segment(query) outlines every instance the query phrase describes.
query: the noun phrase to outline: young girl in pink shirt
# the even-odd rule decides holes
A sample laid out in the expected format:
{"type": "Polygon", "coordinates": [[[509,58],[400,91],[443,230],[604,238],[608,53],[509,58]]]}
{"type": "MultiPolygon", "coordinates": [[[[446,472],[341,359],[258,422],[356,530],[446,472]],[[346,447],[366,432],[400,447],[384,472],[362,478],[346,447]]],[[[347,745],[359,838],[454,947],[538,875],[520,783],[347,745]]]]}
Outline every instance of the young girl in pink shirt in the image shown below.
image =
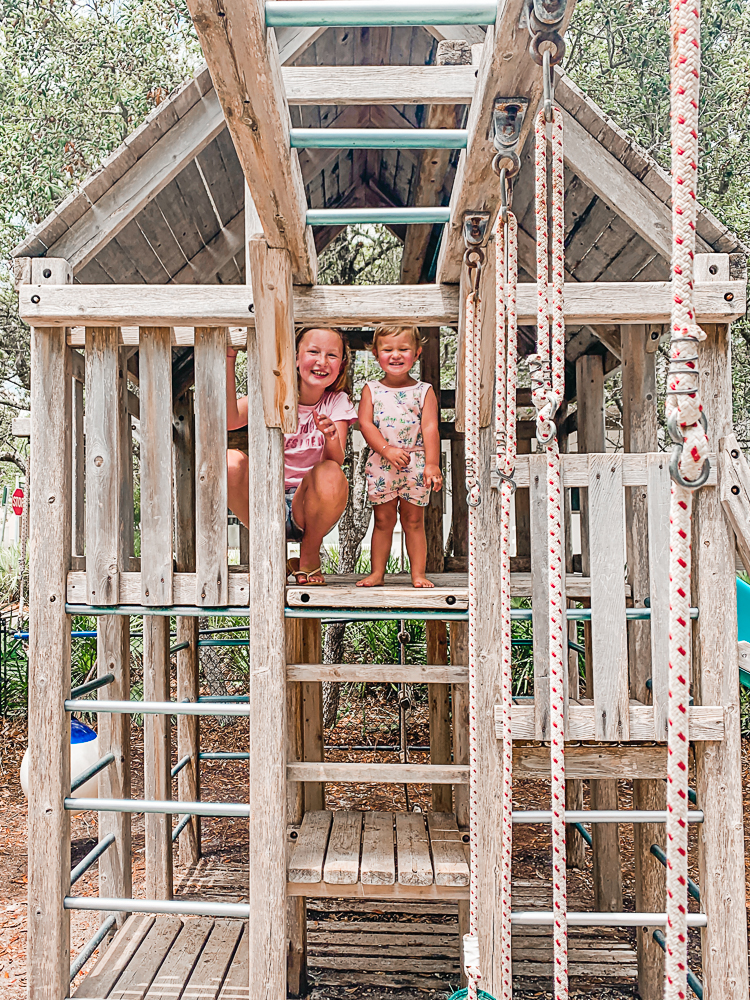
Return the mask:
{"type": "MultiPolygon", "coordinates": [[[[290,561],[292,574],[299,585],[323,585],[325,581],[321,573],[319,553],[323,539],[341,517],[347,502],[348,483],[342,470],[348,426],[356,420],[356,412],[348,395],[347,384],[350,351],[343,335],[333,329],[307,329],[297,335],[298,403],[299,418],[297,431],[284,437],[284,460],[287,540],[300,541],[300,558],[290,561]]],[[[248,460],[244,452],[228,450],[228,506],[248,528],[248,460]]],[[[247,397],[237,398],[235,390],[235,365],[237,352],[230,348],[227,353],[227,398],[228,430],[246,426],[248,418],[247,397]]]]}

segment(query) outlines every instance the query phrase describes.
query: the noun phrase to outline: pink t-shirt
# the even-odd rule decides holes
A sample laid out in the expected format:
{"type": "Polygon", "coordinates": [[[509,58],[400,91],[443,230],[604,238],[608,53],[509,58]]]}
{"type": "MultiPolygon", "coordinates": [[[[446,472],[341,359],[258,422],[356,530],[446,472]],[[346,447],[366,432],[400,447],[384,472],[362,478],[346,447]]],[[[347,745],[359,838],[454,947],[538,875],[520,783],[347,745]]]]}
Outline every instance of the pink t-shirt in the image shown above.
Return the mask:
{"type": "Polygon", "coordinates": [[[356,421],[357,414],[349,396],[340,390],[339,392],[326,392],[315,406],[299,404],[299,416],[297,432],[284,436],[285,489],[299,486],[303,478],[316,464],[322,460],[325,447],[325,437],[315,424],[313,411],[319,416],[326,415],[333,421],[346,421],[350,424],[356,421]]]}

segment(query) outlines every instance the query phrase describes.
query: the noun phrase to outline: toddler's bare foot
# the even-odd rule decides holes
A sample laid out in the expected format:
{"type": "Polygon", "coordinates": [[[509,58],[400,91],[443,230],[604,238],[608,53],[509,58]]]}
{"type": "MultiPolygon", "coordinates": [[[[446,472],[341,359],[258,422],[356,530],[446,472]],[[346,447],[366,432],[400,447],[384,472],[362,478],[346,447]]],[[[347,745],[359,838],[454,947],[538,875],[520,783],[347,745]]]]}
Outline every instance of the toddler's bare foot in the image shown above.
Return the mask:
{"type": "Polygon", "coordinates": [[[384,576],[385,575],[373,572],[361,580],[356,582],[358,587],[369,587],[382,586],[384,582],[384,576]]]}
{"type": "Polygon", "coordinates": [[[415,588],[434,588],[434,584],[428,579],[423,575],[413,575],[412,578],[412,583],[415,588]]]}

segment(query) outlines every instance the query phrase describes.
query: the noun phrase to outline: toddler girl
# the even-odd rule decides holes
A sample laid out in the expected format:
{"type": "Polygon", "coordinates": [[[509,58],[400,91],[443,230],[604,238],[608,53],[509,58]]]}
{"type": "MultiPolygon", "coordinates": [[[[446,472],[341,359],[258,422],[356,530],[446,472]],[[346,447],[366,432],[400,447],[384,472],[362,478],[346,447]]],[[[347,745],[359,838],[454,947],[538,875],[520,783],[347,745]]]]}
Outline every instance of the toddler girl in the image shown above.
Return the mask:
{"type": "Polygon", "coordinates": [[[371,451],[366,467],[367,490],[374,509],[374,523],[371,552],[372,572],[357,586],[382,586],[398,512],[400,516],[410,562],[412,582],[415,587],[433,587],[425,575],[426,561],[426,539],[424,523],[424,509],[429,502],[430,489],[441,490],[439,418],[436,394],[430,385],[412,378],[409,372],[421,352],[417,327],[380,327],[374,331],[372,351],[384,373],[382,381],[368,381],[363,390],[358,413],[360,429],[371,451]]]}

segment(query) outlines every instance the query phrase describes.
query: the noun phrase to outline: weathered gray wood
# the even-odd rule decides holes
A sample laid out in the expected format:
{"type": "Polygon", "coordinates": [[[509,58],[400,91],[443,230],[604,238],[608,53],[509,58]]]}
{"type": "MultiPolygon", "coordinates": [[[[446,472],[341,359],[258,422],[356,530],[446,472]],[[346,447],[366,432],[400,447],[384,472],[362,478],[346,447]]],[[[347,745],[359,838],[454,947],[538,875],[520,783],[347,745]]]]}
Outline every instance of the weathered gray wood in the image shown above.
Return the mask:
{"type": "MultiPolygon", "coordinates": [[[[321,678],[319,674],[314,677],[302,678],[301,690],[303,721],[303,752],[305,760],[325,760],[323,703],[321,678]]],[[[301,649],[306,659],[316,663],[322,660],[322,643],[321,624],[319,619],[301,619],[300,623],[301,629],[301,649]]],[[[325,786],[322,782],[306,784],[304,790],[305,810],[321,810],[325,808],[325,786]]],[[[286,677],[290,678],[289,666],[286,677]]]]}
{"type": "MultiPolygon", "coordinates": [[[[193,980],[190,971],[196,965],[214,925],[213,919],[202,917],[184,917],[182,928],[147,990],[144,1000],[171,1000],[188,977],[193,980]]],[[[185,995],[193,1000],[204,1000],[204,990],[193,987],[186,989],[185,995]]],[[[195,985],[202,983],[199,978],[195,985]]],[[[217,983],[214,990],[218,991],[217,983]]]]}
{"type": "Polygon", "coordinates": [[[750,565],[750,469],[735,435],[729,434],[719,442],[718,462],[721,468],[721,480],[720,495],[723,511],[735,534],[737,551],[747,572],[750,565]]]}
{"type": "Polygon", "coordinates": [[[70,619],[65,613],[65,579],[71,560],[71,429],[72,423],[71,374],[64,329],[35,329],[31,332],[31,419],[34,448],[34,472],[30,494],[30,519],[32,526],[29,557],[29,712],[28,907],[27,981],[30,1000],[64,997],[68,994],[70,950],[69,913],[63,909],[63,898],[69,890],[70,850],[70,815],[62,805],[70,786],[70,718],[62,706],[70,691],[70,619]]]}
{"type": "MultiPolygon", "coordinates": [[[[207,941],[198,959],[182,994],[185,1000],[217,1000],[230,968],[238,941],[243,933],[243,921],[219,918],[214,923],[207,941]]],[[[233,982],[234,990],[226,992],[225,996],[237,996],[244,983],[233,982]]],[[[247,982],[247,965],[240,960],[240,966],[247,982]]],[[[171,998],[175,991],[173,985],[171,998]]]]}
{"type": "Polygon", "coordinates": [[[391,885],[395,883],[394,818],[393,813],[365,812],[363,826],[361,868],[361,883],[371,885],[391,885]]]}
{"type": "Polygon", "coordinates": [[[195,332],[195,432],[196,508],[196,569],[197,577],[195,603],[209,608],[228,604],[227,484],[226,449],[227,420],[226,413],[226,332],[225,328],[197,327],[195,332]]]}
{"type": "Polygon", "coordinates": [[[589,458],[589,545],[590,549],[593,668],[597,740],[629,739],[629,703],[625,600],[625,541],[622,466],[603,454],[591,454],[589,458]]]}
{"type": "Polygon", "coordinates": [[[123,972],[109,995],[112,1000],[144,1000],[149,987],[169,953],[172,946],[182,929],[182,921],[179,917],[162,915],[157,917],[134,957],[123,972]]]}
{"type": "Polygon", "coordinates": [[[305,762],[287,765],[287,777],[289,781],[366,782],[421,783],[468,783],[468,767],[455,765],[408,764],[393,763],[343,763],[329,762],[305,762]]]}
{"type": "Polygon", "coordinates": [[[244,997],[249,977],[249,954],[247,925],[243,924],[241,937],[222,987],[219,1000],[236,1000],[237,996],[244,997]]]}
{"type": "Polygon", "coordinates": [[[550,679],[548,547],[547,480],[547,460],[545,454],[529,455],[529,490],[533,636],[535,738],[545,740],[550,738],[550,679]]]}
{"type": "Polygon", "coordinates": [[[359,65],[355,67],[341,66],[287,66],[281,72],[289,105],[348,105],[359,104],[418,105],[451,106],[471,103],[476,81],[475,73],[471,66],[453,65],[433,66],[385,66],[359,65]]]}
{"type": "MultiPolygon", "coordinates": [[[[123,335],[124,343],[137,343],[136,326],[170,326],[175,328],[175,344],[186,347],[193,343],[192,327],[203,325],[238,327],[254,324],[244,286],[139,286],[137,296],[130,285],[80,285],[69,288],[48,287],[35,303],[27,285],[19,289],[19,314],[31,325],[123,325],[130,331],[123,335]]],[[[294,286],[294,322],[306,325],[367,326],[375,315],[383,323],[426,326],[457,325],[459,312],[458,287],[450,284],[431,285],[341,286],[294,286]]],[[[634,323],[669,323],[671,299],[669,282],[565,283],[565,318],[571,326],[634,323]]],[[[696,314],[700,323],[729,322],[744,314],[746,299],[745,282],[731,281],[695,285],[696,314]]],[[[534,285],[521,283],[518,288],[518,324],[533,325],[536,320],[537,293],[534,285]]],[[[70,346],[83,346],[83,334],[77,332],[69,337],[70,346]]]]}
{"type": "MultiPolygon", "coordinates": [[[[187,392],[174,402],[173,441],[172,445],[175,534],[175,567],[177,572],[195,572],[195,458],[194,409],[192,393],[187,392]]],[[[200,669],[198,645],[199,621],[194,617],[177,617],[176,645],[187,642],[190,646],[177,652],[177,700],[197,701],[199,695],[200,669]]],[[[178,761],[188,754],[192,759],[178,774],[178,799],[186,801],[198,801],[200,797],[200,772],[198,756],[200,749],[200,716],[177,716],[177,735],[178,761]]],[[[201,818],[195,815],[187,824],[178,841],[180,863],[186,865],[196,862],[201,855],[201,818]]]]}
{"type": "Polygon", "coordinates": [[[83,383],[74,378],[72,388],[72,419],[73,423],[72,440],[73,451],[72,468],[72,547],[74,555],[83,555],[85,551],[85,451],[83,383]]]}
{"type": "Polygon", "coordinates": [[[146,606],[167,606],[173,604],[172,443],[172,377],[170,329],[165,327],[142,327],[140,333],[139,366],[140,396],[141,487],[141,573],[142,603],[146,606]]]}
{"type": "MultiPolygon", "coordinates": [[[[467,671],[467,681],[454,682],[451,689],[453,760],[455,764],[469,764],[469,733],[468,728],[469,716],[468,671],[468,623],[460,622],[450,622],[450,651],[451,663],[467,671]]],[[[459,825],[467,826],[469,821],[468,800],[468,789],[461,785],[453,785],[453,808],[459,825]]]]}
{"type": "MultiPolygon", "coordinates": [[[[143,723],[144,733],[144,797],[149,800],[171,800],[171,716],[145,715],[143,723]]],[[[143,616],[143,696],[146,701],[170,701],[169,616],[143,616]]],[[[171,899],[173,886],[172,859],[171,817],[166,814],[145,814],[146,897],[158,899],[171,899]]]]}
{"type": "MultiPolygon", "coordinates": [[[[287,989],[292,996],[300,996],[306,991],[306,905],[304,897],[287,898],[287,989]]],[[[286,686],[287,718],[287,761],[294,762],[303,759],[304,751],[303,735],[304,727],[302,685],[297,682],[288,682],[286,686]]],[[[287,822],[291,825],[301,825],[305,811],[306,786],[297,782],[287,782],[287,822]]],[[[289,619],[285,621],[286,641],[286,660],[290,661],[305,654],[303,647],[303,630],[307,620],[289,619]]]]}
{"type": "MultiPolygon", "coordinates": [[[[627,487],[646,486],[648,481],[648,469],[649,455],[645,454],[609,453],[611,460],[622,465],[623,486],[627,487]]],[[[563,483],[566,488],[574,486],[588,488],[589,464],[588,456],[584,454],[567,454],[561,456],[563,483]]],[[[529,457],[525,455],[518,455],[515,476],[520,488],[527,488],[529,484],[529,457]]],[[[716,485],[716,471],[713,467],[706,485],[716,485]]],[[[569,585],[568,594],[574,596],[569,585]]],[[[715,455],[708,457],[715,461],[715,455]]]]}
{"type": "Polygon", "coordinates": [[[396,850],[398,873],[398,884],[404,886],[431,886],[434,880],[424,816],[418,813],[396,813],[396,850]]]}
{"type": "MultiPolygon", "coordinates": [[[[290,664],[287,669],[287,680],[311,682],[319,679],[331,682],[350,682],[383,683],[400,681],[411,684],[426,683],[443,685],[468,682],[468,668],[461,665],[431,664],[336,664],[304,663],[302,664],[290,664]]],[[[313,619],[304,619],[301,621],[316,621],[313,619]]]]}
{"type": "MultiPolygon", "coordinates": [[[[248,928],[250,964],[249,972],[250,1000],[286,996],[286,864],[285,851],[286,805],[285,767],[286,747],[285,649],[284,618],[285,552],[282,431],[265,426],[260,389],[259,354],[253,330],[248,331],[249,518],[253,528],[249,538],[250,604],[264,612],[249,618],[249,632],[250,770],[249,897],[253,902],[248,928]]],[[[251,275],[256,289],[262,280],[262,275],[251,275]]]]}
{"type": "MultiPolygon", "coordinates": [[[[689,710],[690,731],[694,740],[720,741],[724,739],[725,724],[723,707],[719,706],[691,706],[689,710]]],[[[587,698],[584,703],[571,702],[568,711],[566,740],[596,740],[596,710],[592,701],[587,698]]],[[[651,706],[632,702],[629,708],[630,741],[634,742],[653,741],[657,738],[654,727],[654,714],[651,706]]],[[[513,736],[523,740],[535,738],[535,716],[533,700],[513,706],[513,736]]],[[[502,705],[496,705],[494,711],[496,738],[502,739],[502,705]]]]}
{"type": "Polygon", "coordinates": [[[654,709],[654,729],[657,740],[666,740],[668,731],[669,687],[669,549],[671,484],[668,465],[670,460],[666,454],[662,457],[650,455],[648,494],[648,542],[650,575],[651,693],[654,709]]]}
{"type": "Polygon", "coordinates": [[[297,377],[291,260],[288,251],[272,249],[262,235],[252,236],[248,243],[248,255],[253,273],[263,275],[263,281],[253,288],[254,311],[261,365],[260,375],[264,414],[267,426],[280,428],[287,434],[297,430],[297,377]]]}
{"type": "Polygon", "coordinates": [[[358,882],[362,819],[362,813],[358,811],[335,811],[333,815],[333,820],[323,872],[323,882],[338,885],[352,885],[358,882]]]}
{"type": "Polygon", "coordinates": [[[303,818],[289,866],[288,876],[289,882],[318,883],[322,881],[323,867],[332,823],[333,813],[329,811],[307,811],[303,818]]]}
{"type": "MultiPolygon", "coordinates": [[[[694,562],[693,590],[701,615],[693,636],[693,689],[703,705],[724,705],[726,720],[725,740],[720,743],[697,743],[695,747],[697,801],[707,814],[698,836],[702,909],[708,914],[708,927],[702,931],[703,981],[706,995],[738,1000],[748,995],[748,973],[745,952],[746,930],[744,891],[745,885],[739,709],[739,686],[735,612],[734,534],[721,513],[720,489],[699,489],[693,500],[694,533],[692,547],[694,562]]],[[[707,416],[710,446],[715,450],[720,440],[732,432],[732,396],[731,337],[726,325],[707,329],[709,339],[699,346],[702,402],[707,416]]]]}
{"type": "Polygon", "coordinates": [[[455,817],[452,813],[427,813],[427,820],[435,881],[436,885],[469,885],[469,867],[466,858],[462,835],[458,828],[455,817]]]}
{"type": "Polygon", "coordinates": [[[139,400],[128,388],[128,360],[135,349],[122,347],[119,353],[118,388],[118,404],[120,416],[120,460],[121,464],[120,483],[120,527],[121,537],[120,544],[122,565],[127,568],[135,551],[133,443],[133,435],[131,415],[139,416],[140,410],[139,400]],[[139,403],[137,407],[133,405],[133,400],[139,403]]]}
{"type": "Polygon", "coordinates": [[[107,997],[154,923],[156,919],[154,915],[133,914],[129,916],[115,939],[87,974],[74,993],[75,1000],[92,1000],[107,997]]]}
{"type": "Polygon", "coordinates": [[[118,559],[120,512],[121,441],[117,407],[112,405],[118,397],[119,363],[119,330],[114,327],[91,327],[86,329],[86,370],[87,384],[86,407],[86,539],[88,603],[100,606],[119,603],[119,575],[125,568],[118,559]]]}
{"type": "Polygon", "coordinates": [[[290,148],[289,113],[283,86],[279,54],[275,34],[265,29],[265,4],[257,2],[241,5],[227,4],[220,12],[205,0],[191,0],[190,9],[196,28],[245,178],[252,192],[264,231],[272,247],[289,249],[296,279],[305,284],[314,284],[317,268],[316,253],[311,229],[306,226],[305,215],[307,205],[303,180],[296,151],[290,148]]]}

